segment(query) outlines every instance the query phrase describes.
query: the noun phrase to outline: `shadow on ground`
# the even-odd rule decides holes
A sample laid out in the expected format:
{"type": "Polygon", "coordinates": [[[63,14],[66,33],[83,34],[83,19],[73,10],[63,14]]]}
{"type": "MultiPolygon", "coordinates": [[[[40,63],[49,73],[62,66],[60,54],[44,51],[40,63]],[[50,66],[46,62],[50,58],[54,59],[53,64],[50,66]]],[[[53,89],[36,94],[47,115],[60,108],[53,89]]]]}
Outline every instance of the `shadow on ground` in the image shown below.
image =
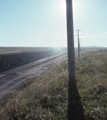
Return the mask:
{"type": "Polygon", "coordinates": [[[76,82],[71,80],[70,82],[69,80],[69,84],[68,87],[69,85],[68,94],[68,120],[85,120],[83,110],[83,106],[82,106],[80,97],[78,91],[76,84],[76,82]]]}

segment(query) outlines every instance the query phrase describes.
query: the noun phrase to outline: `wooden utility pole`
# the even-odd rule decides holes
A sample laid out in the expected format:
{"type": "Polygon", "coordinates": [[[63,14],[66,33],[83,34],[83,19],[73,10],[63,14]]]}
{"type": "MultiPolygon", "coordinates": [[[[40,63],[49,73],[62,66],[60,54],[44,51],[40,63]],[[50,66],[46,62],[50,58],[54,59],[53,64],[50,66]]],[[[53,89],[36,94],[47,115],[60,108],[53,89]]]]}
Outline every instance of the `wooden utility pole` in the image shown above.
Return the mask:
{"type": "Polygon", "coordinates": [[[67,20],[67,37],[68,51],[68,80],[69,78],[68,83],[68,120],[71,120],[72,103],[72,90],[73,82],[75,85],[75,59],[74,44],[74,37],[73,22],[73,11],[72,4],[72,0],[66,0],[66,6],[67,20]]]}
{"type": "Polygon", "coordinates": [[[80,46],[79,35],[79,31],[82,31],[78,29],[77,31],[76,29],[78,36],[78,57],[80,57],[80,46]]]}

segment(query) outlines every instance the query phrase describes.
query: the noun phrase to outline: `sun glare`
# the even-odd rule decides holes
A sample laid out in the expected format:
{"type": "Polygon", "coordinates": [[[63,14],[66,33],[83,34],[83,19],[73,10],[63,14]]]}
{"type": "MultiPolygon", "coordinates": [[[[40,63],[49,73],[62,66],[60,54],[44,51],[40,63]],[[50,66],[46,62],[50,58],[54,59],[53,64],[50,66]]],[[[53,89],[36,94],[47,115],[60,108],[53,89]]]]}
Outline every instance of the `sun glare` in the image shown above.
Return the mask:
{"type": "Polygon", "coordinates": [[[59,7],[61,12],[66,13],[66,4],[64,0],[60,2],[60,7],[59,7]]]}
{"type": "Polygon", "coordinates": [[[61,4],[61,9],[65,11],[66,7],[66,4],[64,0],[61,4]]]}
{"type": "MultiPolygon", "coordinates": [[[[66,13],[66,1],[64,0],[60,2],[60,11],[63,11],[61,12],[66,13]]],[[[74,1],[73,3],[73,12],[77,11],[76,10],[76,5],[74,1]]]]}

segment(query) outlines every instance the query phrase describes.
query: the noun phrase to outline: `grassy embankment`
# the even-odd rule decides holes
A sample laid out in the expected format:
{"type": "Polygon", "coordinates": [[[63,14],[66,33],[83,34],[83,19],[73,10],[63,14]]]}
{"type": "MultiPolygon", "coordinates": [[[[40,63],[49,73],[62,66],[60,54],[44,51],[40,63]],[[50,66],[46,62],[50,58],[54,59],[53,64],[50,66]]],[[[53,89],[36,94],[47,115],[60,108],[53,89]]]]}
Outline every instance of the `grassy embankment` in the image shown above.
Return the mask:
{"type": "MultiPolygon", "coordinates": [[[[35,82],[30,85],[26,87],[27,82],[23,91],[23,92],[11,99],[8,99],[8,102],[1,102],[0,105],[0,120],[66,120],[67,118],[67,94],[68,87],[67,89],[68,84],[67,79],[67,61],[63,61],[61,64],[50,69],[45,73],[36,79],[35,82]]],[[[80,60],[76,59],[76,77],[77,87],[81,100],[81,104],[83,107],[84,112],[84,116],[86,120],[106,120],[107,118],[107,50],[102,50],[104,51],[98,51],[88,52],[85,54],[80,55],[82,56],[80,60]]],[[[77,108],[79,103],[77,102],[79,101],[75,101],[74,105],[75,104],[78,103],[77,106],[76,104],[77,108]]]]}
{"type": "Polygon", "coordinates": [[[59,51],[64,51],[67,49],[65,48],[61,47],[63,48],[59,48],[45,47],[0,47],[0,55],[5,54],[10,54],[21,53],[25,53],[38,52],[45,51],[49,51],[53,50],[57,51],[61,52],[59,51]]]}
{"type": "Polygon", "coordinates": [[[12,47],[14,48],[10,47],[5,47],[7,48],[0,48],[0,54],[9,54],[18,53],[22,53],[35,52],[46,51],[50,49],[48,48],[41,48],[37,47],[33,48],[25,47],[12,47]]]}

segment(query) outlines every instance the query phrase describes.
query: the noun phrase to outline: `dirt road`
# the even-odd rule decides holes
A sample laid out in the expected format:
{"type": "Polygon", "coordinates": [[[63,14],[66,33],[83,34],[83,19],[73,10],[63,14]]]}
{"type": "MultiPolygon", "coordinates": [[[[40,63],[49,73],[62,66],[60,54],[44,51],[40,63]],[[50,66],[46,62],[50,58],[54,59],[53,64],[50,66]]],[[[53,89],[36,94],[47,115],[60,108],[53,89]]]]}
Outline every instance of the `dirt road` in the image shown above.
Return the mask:
{"type": "Polygon", "coordinates": [[[40,60],[29,64],[18,67],[4,72],[0,73],[0,100],[5,96],[12,93],[16,93],[20,91],[16,88],[18,88],[22,85],[23,85],[24,82],[30,79],[36,78],[37,77],[41,74],[48,69],[48,67],[52,66],[55,62],[55,64],[63,60],[63,57],[66,57],[67,55],[66,53],[62,53],[62,54],[57,55],[43,59],[40,60]]]}

